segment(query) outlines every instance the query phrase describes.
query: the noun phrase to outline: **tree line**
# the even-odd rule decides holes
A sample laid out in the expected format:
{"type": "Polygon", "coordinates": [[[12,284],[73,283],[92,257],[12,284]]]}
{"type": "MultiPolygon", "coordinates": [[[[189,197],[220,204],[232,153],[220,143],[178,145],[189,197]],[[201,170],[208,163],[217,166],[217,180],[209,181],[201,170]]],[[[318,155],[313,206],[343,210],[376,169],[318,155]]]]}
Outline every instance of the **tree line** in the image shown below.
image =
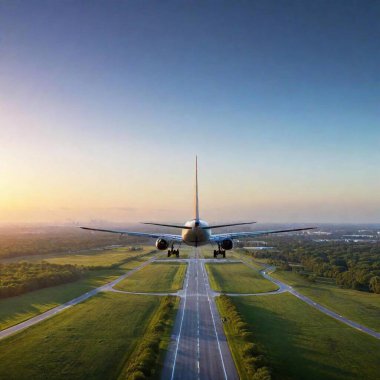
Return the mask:
{"type": "Polygon", "coordinates": [[[100,248],[115,245],[130,245],[146,241],[146,238],[126,237],[120,238],[120,236],[115,234],[100,233],[93,233],[74,227],[38,227],[20,228],[9,229],[0,229],[0,260],[10,258],[23,256],[42,255],[54,253],[67,253],[100,248]]]}
{"type": "Polygon", "coordinates": [[[268,258],[273,263],[280,266],[283,270],[297,270],[307,275],[311,281],[317,276],[334,279],[337,285],[347,288],[372,292],[380,294],[380,243],[354,243],[338,242],[334,241],[321,243],[316,242],[305,239],[287,238],[282,238],[268,242],[275,245],[277,249],[261,251],[252,254],[256,257],[268,258]],[[298,263],[300,266],[293,266],[298,263]]]}
{"type": "Polygon", "coordinates": [[[61,284],[75,281],[81,278],[86,270],[85,268],[75,266],[70,264],[65,265],[51,264],[46,262],[38,263],[18,262],[20,263],[0,264],[0,298],[16,296],[39,289],[61,284]]]}

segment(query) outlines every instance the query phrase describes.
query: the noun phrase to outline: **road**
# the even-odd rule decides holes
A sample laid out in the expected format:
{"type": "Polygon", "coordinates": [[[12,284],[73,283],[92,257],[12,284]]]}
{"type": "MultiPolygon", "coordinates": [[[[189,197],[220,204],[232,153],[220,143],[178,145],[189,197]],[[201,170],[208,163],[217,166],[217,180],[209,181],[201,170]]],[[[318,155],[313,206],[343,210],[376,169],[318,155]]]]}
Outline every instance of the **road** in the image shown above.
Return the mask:
{"type": "Polygon", "coordinates": [[[113,281],[102,286],[94,289],[84,294],[65,303],[36,316],[16,325],[10,327],[1,331],[0,332],[0,340],[5,338],[15,333],[25,329],[57,314],[68,308],[80,303],[97,294],[100,292],[113,290],[112,288],[118,283],[131,275],[136,271],[141,269],[155,260],[157,256],[154,256],[139,266],[119,277],[113,281]]]}
{"type": "Polygon", "coordinates": [[[239,379],[236,369],[224,332],[223,328],[209,283],[207,273],[204,267],[204,260],[199,260],[199,250],[197,250],[195,258],[187,260],[188,264],[184,288],[172,335],[172,339],[164,365],[162,378],[172,380],[177,379],[186,380],[203,379],[239,379]]]}

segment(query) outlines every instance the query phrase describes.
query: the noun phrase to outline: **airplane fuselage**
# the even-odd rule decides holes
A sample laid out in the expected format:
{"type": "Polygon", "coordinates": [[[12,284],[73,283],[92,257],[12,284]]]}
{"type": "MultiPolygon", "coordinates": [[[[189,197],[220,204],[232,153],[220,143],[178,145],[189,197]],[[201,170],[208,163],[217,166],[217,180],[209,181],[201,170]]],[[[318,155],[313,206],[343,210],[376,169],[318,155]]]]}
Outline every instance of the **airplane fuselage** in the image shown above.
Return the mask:
{"type": "Polygon", "coordinates": [[[194,247],[205,245],[209,243],[211,234],[211,229],[204,229],[201,227],[208,227],[208,223],[202,220],[197,221],[194,219],[185,223],[185,227],[191,227],[191,229],[182,229],[182,236],[183,242],[187,245],[192,246],[196,246],[194,247]]]}

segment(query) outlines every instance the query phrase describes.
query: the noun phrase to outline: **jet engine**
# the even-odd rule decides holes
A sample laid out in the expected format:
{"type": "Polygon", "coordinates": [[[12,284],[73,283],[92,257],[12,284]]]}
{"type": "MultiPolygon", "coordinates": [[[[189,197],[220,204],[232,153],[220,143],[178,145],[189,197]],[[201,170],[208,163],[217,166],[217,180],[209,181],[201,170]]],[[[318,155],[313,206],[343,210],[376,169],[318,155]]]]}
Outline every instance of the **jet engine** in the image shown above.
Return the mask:
{"type": "Polygon", "coordinates": [[[222,240],[221,244],[221,248],[225,250],[231,250],[233,247],[233,241],[230,239],[225,239],[223,240],[222,240]]]}
{"type": "Polygon", "coordinates": [[[157,239],[157,240],[155,244],[157,248],[157,249],[162,250],[166,250],[169,246],[169,242],[166,240],[162,238],[161,238],[157,239]]]}

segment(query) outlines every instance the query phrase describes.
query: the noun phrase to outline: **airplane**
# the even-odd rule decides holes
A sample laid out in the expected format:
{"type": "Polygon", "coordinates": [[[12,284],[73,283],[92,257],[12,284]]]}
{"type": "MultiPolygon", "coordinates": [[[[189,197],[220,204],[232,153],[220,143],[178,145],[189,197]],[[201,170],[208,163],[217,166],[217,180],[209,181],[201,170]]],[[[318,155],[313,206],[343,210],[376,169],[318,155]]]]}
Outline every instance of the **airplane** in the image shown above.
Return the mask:
{"type": "Polygon", "coordinates": [[[79,227],[85,230],[119,234],[121,235],[145,237],[157,239],[155,245],[158,250],[164,250],[168,249],[168,258],[172,255],[179,257],[179,248],[174,249],[175,244],[181,245],[183,243],[189,246],[198,247],[208,244],[215,245],[219,248],[214,250],[214,258],[220,255],[225,259],[226,252],[234,247],[234,240],[241,238],[252,237],[273,234],[300,231],[315,229],[316,227],[276,230],[241,232],[235,232],[216,234],[212,234],[211,229],[234,226],[254,224],[255,222],[232,223],[226,224],[210,225],[205,221],[200,219],[198,189],[198,160],[196,156],[195,165],[195,214],[194,219],[188,221],[183,225],[163,224],[159,223],[147,222],[141,224],[160,226],[175,228],[182,230],[180,235],[161,233],[148,233],[118,230],[113,230],[85,227],[79,227]]]}

